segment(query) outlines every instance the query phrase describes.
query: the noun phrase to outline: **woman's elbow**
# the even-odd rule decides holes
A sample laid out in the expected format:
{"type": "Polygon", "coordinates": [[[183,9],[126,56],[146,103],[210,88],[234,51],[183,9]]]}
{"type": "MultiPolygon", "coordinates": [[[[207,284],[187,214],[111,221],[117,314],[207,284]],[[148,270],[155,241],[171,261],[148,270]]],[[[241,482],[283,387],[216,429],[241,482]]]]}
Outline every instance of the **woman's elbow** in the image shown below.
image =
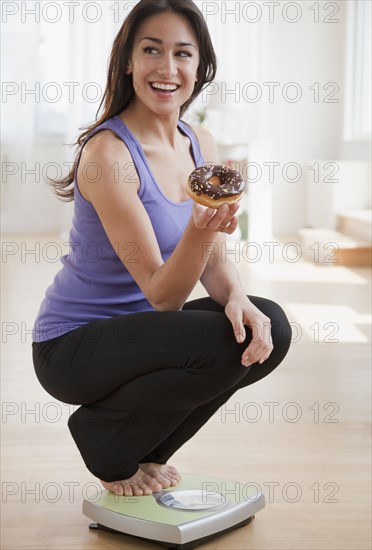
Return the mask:
{"type": "Polygon", "coordinates": [[[181,310],[183,306],[183,301],[181,304],[179,301],[172,299],[169,297],[165,297],[161,298],[160,297],[149,300],[149,301],[153,308],[157,311],[163,312],[170,311],[177,311],[181,310]]]}

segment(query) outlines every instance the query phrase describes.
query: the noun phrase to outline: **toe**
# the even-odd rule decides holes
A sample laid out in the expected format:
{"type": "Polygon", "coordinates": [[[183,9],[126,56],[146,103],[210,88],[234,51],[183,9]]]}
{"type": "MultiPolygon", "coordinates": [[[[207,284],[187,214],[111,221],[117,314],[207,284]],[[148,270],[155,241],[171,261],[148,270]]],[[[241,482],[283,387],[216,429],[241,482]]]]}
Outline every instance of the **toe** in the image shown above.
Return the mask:
{"type": "Polygon", "coordinates": [[[161,491],[164,487],[165,486],[158,482],[157,482],[153,484],[153,489],[156,493],[157,492],[161,491]]]}
{"type": "Polygon", "coordinates": [[[122,484],[118,483],[114,485],[112,489],[115,494],[119,496],[123,496],[124,492],[124,490],[122,484]]]}
{"type": "Polygon", "coordinates": [[[144,480],[144,481],[148,487],[149,486],[153,491],[160,491],[162,488],[161,484],[157,478],[150,476],[146,476],[144,480]]]}
{"type": "Polygon", "coordinates": [[[153,490],[153,491],[158,492],[162,490],[163,486],[159,481],[154,479],[151,483],[150,485],[153,490]]]}
{"type": "Polygon", "coordinates": [[[127,496],[133,496],[133,491],[131,486],[127,484],[125,485],[124,486],[124,495],[127,496]]]}
{"type": "Polygon", "coordinates": [[[179,476],[171,470],[168,470],[166,474],[167,479],[169,480],[172,485],[173,485],[179,482],[179,476]]]}
{"type": "Polygon", "coordinates": [[[166,475],[170,480],[178,482],[180,481],[180,476],[177,470],[172,466],[167,466],[166,475]]]}
{"type": "Polygon", "coordinates": [[[153,491],[150,487],[145,484],[141,485],[141,486],[143,490],[143,494],[146,495],[150,495],[154,492],[153,491]]]}
{"type": "Polygon", "coordinates": [[[170,486],[171,482],[168,478],[162,475],[157,478],[158,480],[161,484],[163,488],[166,488],[170,486]]]}
{"type": "Polygon", "coordinates": [[[139,485],[135,484],[133,487],[133,490],[134,496],[142,496],[144,494],[143,490],[139,485]]]}

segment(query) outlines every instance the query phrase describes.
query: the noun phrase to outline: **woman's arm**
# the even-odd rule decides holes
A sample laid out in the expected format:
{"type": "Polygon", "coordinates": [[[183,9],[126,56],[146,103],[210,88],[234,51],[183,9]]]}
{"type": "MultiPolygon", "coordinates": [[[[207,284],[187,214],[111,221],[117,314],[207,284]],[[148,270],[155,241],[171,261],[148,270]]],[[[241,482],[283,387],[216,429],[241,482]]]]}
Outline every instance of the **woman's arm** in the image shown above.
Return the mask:
{"type": "Polygon", "coordinates": [[[213,252],[210,256],[208,263],[201,277],[201,281],[211,298],[225,308],[225,312],[232,325],[237,343],[243,343],[246,338],[245,325],[252,330],[252,339],[242,354],[241,362],[245,367],[257,362],[261,364],[269,357],[273,349],[271,334],[271,320],[260,311],[249,299],[244,291],[235,265],[221,254],[223,238],[219,237],[213,245],[213,252]]]}
{"type": "MultiPolygon", "coordinates": [[[[249,299],[243,289],[236,266],[225,256],[226,237],[220,232],[208,246],[209,254],[208,261],[200,280],[211,298],[225,308],[225,312],[232,325],[237,343],[243,343],[246,338],[245,325],[252,330],[252,338],[249,344],[242,354],[241,362],[245,367],[257,362],[261,364],[269,357],[273,348],[271,336],[271,322],[249,299]]],[[[217,163],[217,152],[213,139],[208,133],[196,131],[204,157],[217,163]]]]}
{"type": "Polygon", "coordinates": [[[154,308],[161,311],[181,309],[203,272],[209,255],[206,251],[205,243],[214,242],[221,224],[225,225],[231,218],[230,208],[221,208],[217,210],[201,208],[195,203],[192,216],[181,239],[170,257],[164,262],[148,215],[138,196],[139,178],[128,177],[128,173],[125,169],[132,160],[126,145],[109,131],[102,131],[92,138],[83,149],[77,175],[79,188],[86,198],[93,204],[108,237],[118,255],[148,300],[154,308]],[[100,167],[101,177],[97,181],[88,179],[90,162],[100,167]],[[128,245],[135,249],[135,256],[128,262],[128,245]]]}

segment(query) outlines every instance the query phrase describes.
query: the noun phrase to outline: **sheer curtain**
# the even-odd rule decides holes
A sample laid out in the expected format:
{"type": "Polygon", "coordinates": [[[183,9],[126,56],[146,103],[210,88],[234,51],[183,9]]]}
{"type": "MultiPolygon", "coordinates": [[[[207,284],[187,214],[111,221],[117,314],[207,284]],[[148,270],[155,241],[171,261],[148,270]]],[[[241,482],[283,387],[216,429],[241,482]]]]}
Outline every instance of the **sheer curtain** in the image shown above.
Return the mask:
{"type": "Polygon", "coordinates": [[[348,1],[346,8],[347,21],[346,56],[346,73],[345,84],[346,90],[344,140],[371,140],[371,134],[371,11],[371,1],[362,2],[348,1]]]}
{"type": "MultiPolygon", "coordinates": [[[[252,102],[245,101],[244,96],[247,90],[247,82],[259,82],[262,57],[262,51],[263,23],[250,24],[242,18],[242,10],[239,2],[207,2],[199,0],[195,2],[203,13],[206,20],[217,56],[218,70],[215,83],[204,93],[193,108],[192,112],[208,107],[210,124],[217,134],[226,133],[225,137],[238,143],[251,141],[257,139],[259,130],[260,106],[252,102]],[[224,119],[222,126],[216,123],[216,110],[221,111],[221,115],[224,119]]],[[[216,134],[217,141],[222,141],[224,136],[216,134]]]]}
{"type": "Polygon", "coordinates": [[[26,25],[22,24],[21,20],[10,18],[5,25],[3,20],[1,39],[1,61],[2,87],[1,110],[1,157],[3,170],[2,191],[2,210],[9,210],[14,204],[21,205],[27,201],[27,197],[22,192],[21,185],[10,185],[11,174],[20,173],[22,164],[32,159],[32,149],[36,116],[36,103],[27,94],[27,90],[35,89],[35,60],[37,59],[39,42],[39,28],[37,23],[26,25]]]}
{"type": "Polygon", "coordinates": [[[36,113],[36,102],[30,99],[31,96],[27,94],[27,90],[35,89],[35,72],[37,68],[36,60],[38,55],[39,41],[39,24],[31,21],[26,26],[20,19],[9,17],[5,23],[3,19],[1,38],[2,108],[2,115],[1,136],[4,149],[10,156],[16,152],[21,154],[22,158],[27,158],[31,152],[36,113]]]}
{"type": "Polygon", "coordinates": [[[66,132],[69,140],[73,141],[78,134],[81,127],[90,124],[95,120],[98,107],[105,88],[107,69],[110,51],[115,36],[121,25],[122,21],[115,21],[116,17],[111,9],[112,3],[102,1],[96,2],[101,8],[101,16],[98,22],[94,24],[88,22],[82,18],[78,18],[75,24],[70,27],[71,39],[69,47],[70,75],[71,81],[78,83],[77,90],[77,95],[68,113],[66,132]]]}
{"type": "Polygon", "coordinates": [[[56,2],[48,3],[29,1],[22,2],[8,2],[2,11],[2,37],[1,60],[2,69],[1,138],[1,147],[3,167],[2,194],[2,230],[9,233],[66,231],[70,224],[72,209],[55,198],[46,184],[46,176],[56,177],[66,175],[74,152],[70,145],[80,133],[80,127],[93,121],[104,89],[107,59],[110,47],[121,19],[109,8],[116,3],[102,1],[56,2]]]}

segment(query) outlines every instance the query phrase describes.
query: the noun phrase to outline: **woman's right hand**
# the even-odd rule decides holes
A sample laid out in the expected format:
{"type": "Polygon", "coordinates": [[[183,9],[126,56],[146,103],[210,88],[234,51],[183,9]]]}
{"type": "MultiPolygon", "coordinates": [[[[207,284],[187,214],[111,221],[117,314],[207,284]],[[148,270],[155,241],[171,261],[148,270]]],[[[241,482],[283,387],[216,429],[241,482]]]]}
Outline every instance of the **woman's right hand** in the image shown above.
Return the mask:
{"type": "Polygon", "coordinates": [[[236,230],[238,223],[238,219],[236,215],[239,208],[239,203],[235,203],[231,205],[224,204],[215,209],[206,207],[194,202],[193,207],[193,219],[195,227],[200,230],[210,230],[224,233],[231,234],[236,230]]]}

